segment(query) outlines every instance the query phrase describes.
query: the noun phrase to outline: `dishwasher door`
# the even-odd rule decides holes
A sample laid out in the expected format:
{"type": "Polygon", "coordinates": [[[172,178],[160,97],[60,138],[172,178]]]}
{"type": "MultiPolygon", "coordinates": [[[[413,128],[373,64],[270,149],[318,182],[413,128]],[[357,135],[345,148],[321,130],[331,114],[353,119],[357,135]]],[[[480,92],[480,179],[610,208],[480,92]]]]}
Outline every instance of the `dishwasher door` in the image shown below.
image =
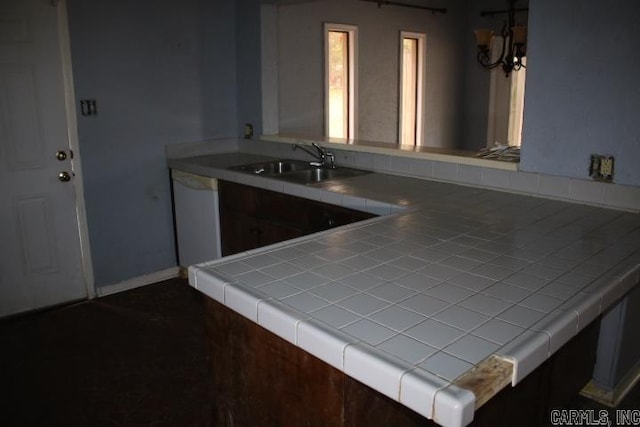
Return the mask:
{"type": "Polygon", "coordinates": [[[219,203],[216,179],[172,169],[171,174],[173,182],[175,221],[177,240],[179,265],[183,267],[220,258],[221,254],[219,217],[219,203]]]}

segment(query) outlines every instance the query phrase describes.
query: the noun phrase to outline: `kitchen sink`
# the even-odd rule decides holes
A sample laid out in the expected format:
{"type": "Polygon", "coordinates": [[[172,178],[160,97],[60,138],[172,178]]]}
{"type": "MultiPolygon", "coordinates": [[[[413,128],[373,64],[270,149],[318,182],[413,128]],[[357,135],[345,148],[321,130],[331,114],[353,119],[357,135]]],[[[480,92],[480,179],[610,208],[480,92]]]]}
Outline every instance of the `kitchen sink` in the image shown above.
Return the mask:
{"type": "Polygon", "coordinates": [[[291,182],[306,184],[316,183],[334,179],[351,177],[371,173],[368,171],[342,167],[338,168],[333,168],[314,167],[307,169],[288,173],[278,177],[279,178],[291,182]]]}
{"type": "Polygon", "coordinates": [[[286,159],[284,160],[280,160],[254,163],[231,167],[230,169],[253,174],[267,176],[278,175],[310,168],[309,162],[297,160],[290,160],[286,159]]]}
{"type": "Polygon", "coordinates": [[[284,180],[291,182],[303,184],[312,184],[334,179],[351,177],[370,173],[370,171],[341,167],[332,168],[315,166],[306,161],[284,159],[284,160],[267,161],[230,167],[229,169],[241,172],[284,180]]]}

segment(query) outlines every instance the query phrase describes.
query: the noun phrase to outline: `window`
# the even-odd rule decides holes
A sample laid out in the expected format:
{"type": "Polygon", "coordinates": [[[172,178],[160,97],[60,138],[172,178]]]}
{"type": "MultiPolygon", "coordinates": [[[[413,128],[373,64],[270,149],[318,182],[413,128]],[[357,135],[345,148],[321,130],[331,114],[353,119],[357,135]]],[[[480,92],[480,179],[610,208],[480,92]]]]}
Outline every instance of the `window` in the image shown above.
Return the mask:
{"type": "Polygon", "coordinates": [[[356,98],[356,59],[357,27],[338,24],[325,24],[325,132],[328,137],[351,139],[355,138],[356,98]]]}
{"type": "Polygon", "coordinates": [[[399,144],[404,145],[421,146],[423,141],[424,83],[424,56],[426,35],[422,33],[401,32],[400,59],[400,91],[399,114],[399,144]]]}
{"type": "MultiPolygon", "coordinates": [[[[487,140],[487,146],[491,147],[499,145],[506,146],[521,146],[521,140],[525,90],[526,68],[511,72],[508,78],[500,66],[491,70],[488,115],[487,140]]],[[[497,36],[493,46],[493,57],[497,59],[502,41],[497,36]]],[[[526,56],[523,60],[526,66],[526,56]]]]}
{"type": "MultiPolygon", "coordinates": [[[[511,74],[511,93],[510,100],[509,123],[508,128],[509,136],[508,141],[509,145],[517,146],[521,146],[522,126],[523,122],[524,102],[526,72],[526,68],[521,68],[520,70],[511,74]]],[[[523,57],[523,62],[526,67],[526,57],[523,57]]]]}

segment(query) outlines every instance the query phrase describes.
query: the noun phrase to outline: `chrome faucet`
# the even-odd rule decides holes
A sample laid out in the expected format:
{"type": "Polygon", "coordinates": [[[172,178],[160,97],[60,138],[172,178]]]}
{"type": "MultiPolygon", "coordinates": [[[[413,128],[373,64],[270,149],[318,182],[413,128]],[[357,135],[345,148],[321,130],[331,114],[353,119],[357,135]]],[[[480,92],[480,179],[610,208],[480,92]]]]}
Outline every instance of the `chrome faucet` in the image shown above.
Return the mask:
{"type": "Polygon", "coordinates": [[[315,153],[306,146],[297,143],[293,146],[293,150],[299,148],[306,152],[317,160],[317,162],[310,162],[310,165],[314,166],[323,167],[327,167],[332,169],[336,168],[335,161],[335,155],[331,152],[327,151],[325,148],[314,142],[310,144],[316,149],[317,153],[315,153]]]}

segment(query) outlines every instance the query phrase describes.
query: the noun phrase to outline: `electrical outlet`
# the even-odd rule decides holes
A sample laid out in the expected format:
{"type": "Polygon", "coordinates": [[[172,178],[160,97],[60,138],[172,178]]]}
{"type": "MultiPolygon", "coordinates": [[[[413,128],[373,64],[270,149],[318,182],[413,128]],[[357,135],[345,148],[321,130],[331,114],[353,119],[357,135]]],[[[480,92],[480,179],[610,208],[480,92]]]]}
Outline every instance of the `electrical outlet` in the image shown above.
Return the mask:
{"type": "Polygon", "coordinates": [[[595,180],[603,181],[608,182],[613,182],[614,168],[614,157],[609,155],[604,155],[592,154],[591,159],[589,171],[590,176],[595,180]]]}
{"type": "Polygon", "coordinates": [[[600,173],[605,179],[608,177],[612,179],[613,175],[613,167],[614,161],[613,157],[605,157],[601,159],[600,166],[600,173]]]}
{"type": "Polygon", "coordinates": [[[83,116],[97,116],[97,104],[95,99],[83,99],[85,100],[80,100],[81,114],[83,116]]]}
{"type": "Polygon", "coordinates": [[[246,123],[244,129],[244,138],[246,139],[250,139],[252,138],[254,133],[253,126],[251,123],[246,123]]]}

